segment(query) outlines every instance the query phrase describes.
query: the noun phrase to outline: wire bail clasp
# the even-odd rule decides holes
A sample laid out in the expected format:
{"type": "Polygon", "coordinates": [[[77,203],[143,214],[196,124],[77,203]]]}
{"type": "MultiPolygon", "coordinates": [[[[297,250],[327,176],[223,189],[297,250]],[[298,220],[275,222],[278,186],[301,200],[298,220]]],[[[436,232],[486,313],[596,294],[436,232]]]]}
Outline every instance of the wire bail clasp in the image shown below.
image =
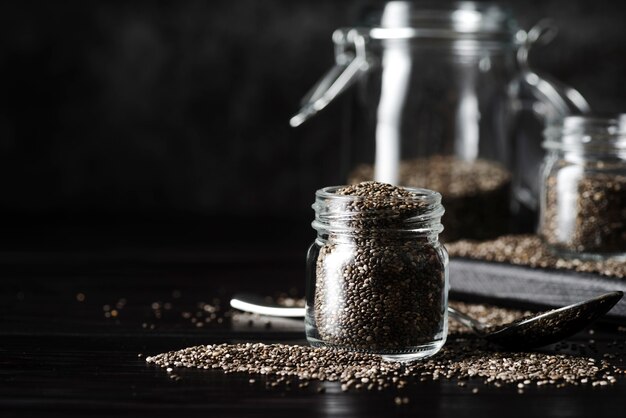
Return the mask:
{"type": "Polygon", "coordinates": [[[335,45],[335,64],[309,91],[302,100],[300,111],[290,119],[290,126],[295,127],[300,125],[326,107],[329,103],[346,90],[371,68],[371,63],[367,51],[367,37],[357,29],[338,29],[333,34],[333,41],[335,45]]]}

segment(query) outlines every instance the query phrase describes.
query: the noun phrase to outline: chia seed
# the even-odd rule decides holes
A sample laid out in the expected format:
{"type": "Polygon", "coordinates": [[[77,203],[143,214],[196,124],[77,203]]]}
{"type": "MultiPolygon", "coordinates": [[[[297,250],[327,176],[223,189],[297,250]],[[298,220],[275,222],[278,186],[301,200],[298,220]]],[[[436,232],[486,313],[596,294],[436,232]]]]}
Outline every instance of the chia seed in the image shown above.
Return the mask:
{"type": "MultiPolygon", "coordinates": [[[[309,382],[338,382],[344,391],[353,390],[380,390],[390,388],[400,389],[419,382],[446,379],[455,381],[460,388],[466,387],[468,382],[480,382],[497,388],[511,386],[522,391],[531,386],[551,386],[559,388],[586,384],[598,387],[613,385],[626,372],[605,361],[587,357],[558,354],[498,351],[487,343],[469,334],[455,332],[441,351],[427,360],[409,363],[386,362],[380,355],[319,347],[279,344],[264,344],[260,343],[203,345],[146,357],[146,362],[175,372],[179,368],[189,368],[209,370],[220,370],[226,373],[242,373],[248,375],[247,379],[263,378],[268,388],[273,389],[288,383],[297,388],[305,388],[309,382]]],[[[456,303],[455,307],[472,315],[483,314],[479,319],[490,318],[495,321],[509,321],[513,318],[523,316],[524,312],[495,308],[483,305],[472,305],[456,303]]],[[[318,393],[323,392],[323,387],[314,387],[318,393]]],[[[472,383],[472,391],[477,392],[478,388],[472,383]]]]}
{"type": "Polygon", "coordinates": [[[462,241],[446,244],[447,249],[451,257],[460,257],[526,266],[536,268],[563,269],[586,273],[591,273],[609,277],[626,278],[626,264],[623,260],[615,259],[593,260],[565,259],[554,255],[538,236],[532,235],[509,235],[493,240],[481,242],[462,241]]]}
{"type": "MultiPolygon", "coordinates": [[[[573,253],[597,253],[606,254],[626,252],[626,176],[614,175],[603,173],[584,173],[580,179],[576,176],[553,175],[548,177],[545,184],[545,204],[543,208],[540,233],[546,243],[558,252],[573,253]]],[[[566,168],[556,172],[565,175],[566,168]]]]}

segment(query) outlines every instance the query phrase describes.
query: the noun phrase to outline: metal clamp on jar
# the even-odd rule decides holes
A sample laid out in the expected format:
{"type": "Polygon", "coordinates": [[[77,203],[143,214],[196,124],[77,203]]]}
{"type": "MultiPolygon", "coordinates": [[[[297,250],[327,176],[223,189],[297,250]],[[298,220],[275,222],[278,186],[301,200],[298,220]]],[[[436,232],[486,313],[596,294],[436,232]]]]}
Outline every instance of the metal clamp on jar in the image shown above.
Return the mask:
{"type": "Polygon", "coordinates": [[[537,193],[531,186],[537,181],[536,174],[527,179],[526,173],[538,173],[543,154],[528,160],[529,149],[540,151],[541,127],[530,140],[520,134],[516,117],[525,111],[542,120],[588,111],[588,105],[579,93],[532,71],[526,63],[531,45],[549,40],[555,33],[545,21],[527,33],[519,29],[511,13],[496,4],[467,2],[430,6],[394,0],[364,14],[361,26],[336,30],[333,36],[336,64],[305,96],[300,112],[291,119],[291,126],[298,126],[324,108],[339,95],[350,88],[354,94],[350,113],[349,162],[343,177],[350,183],[373,180],[404,186],[428,188],[440,192],[446,207],[444,239],[472,238],[485,239],[507,232],[509,225],[510,193],[512,188],[518,201],[534,207],[537,193]],[[525,144],[515,143],[522,137],[525,144]]]}

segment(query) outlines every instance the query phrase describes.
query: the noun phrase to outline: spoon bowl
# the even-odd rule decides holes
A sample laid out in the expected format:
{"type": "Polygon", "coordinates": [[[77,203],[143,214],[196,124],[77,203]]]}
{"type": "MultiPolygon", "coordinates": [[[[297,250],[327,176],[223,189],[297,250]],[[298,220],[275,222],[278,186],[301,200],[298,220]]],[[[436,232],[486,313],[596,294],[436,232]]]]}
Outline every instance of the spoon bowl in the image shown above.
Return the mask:
{"type": "Polygon", "coordinates": [[[623,292],[617,291],[604,294],[588,300],[523,318],[508,324],[484,329],[482,337],[489,341],[501,346],[512,349],[525,349],[539,347],[555,343],[577,333],[608,312],[623,296],[623,292]]]}

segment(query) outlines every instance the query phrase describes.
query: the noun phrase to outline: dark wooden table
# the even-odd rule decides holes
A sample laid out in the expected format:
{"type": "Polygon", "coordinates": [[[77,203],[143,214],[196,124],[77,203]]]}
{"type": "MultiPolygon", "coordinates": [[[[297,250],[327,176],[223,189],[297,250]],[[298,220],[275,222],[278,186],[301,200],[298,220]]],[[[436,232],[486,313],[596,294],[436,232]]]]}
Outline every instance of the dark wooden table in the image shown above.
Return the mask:
{"type": "MultiPolygon", "coordinates": [[[[626,406],[626,378],[611,387],[530,388],[520,395],[515,387],[493,388],[472,381],[470,387],[480,387],[478,394],[445,380],[411,385],[400,394],[410,398],[409,405],[395,406],[394,401],[398,390],[375,392],[342,391],[337,383],[325,383],[326,392],[318,395],[315,384],[306,389],[266,389],[261,377],[251,384],[247,375],[225,375],[216,371],[180,370],[180,380],[171,379],[165,371],[145,363],[144,356],[199,344],[230,342],[272,342],[305,343],[301,323],[275,323],[269,328],[226,319],[221,323],[213,322],[199,328],[183,317],[182,312],[197,312],[199,302],[215,303],[218,297],[224,305],[232,293],[241,290],[271,294],[292,289],[299,294],[303,289],[303,249],[296,246],[277,252],[260,245],[248,250],[240,248],[188,248],[175,251],[154,249],[105,251],[101,248],[59,252],[5,251],[0,257],[3,264],[0,292],[0,416],[179,416],[228,417],[259,416],[282,417],[335,416],[401,416],[448,417],[472,416],[541,417],[622,417],[626,406]],[[127,303],[114,316],[105,317],[105,304],[114,310],[121,298],[127,303]],[[162,318],[156,318],[152,304],[156,302],[171,309],[162,309],[162,318]]],[[[626,333],[599,326],[593,336],[599,348],[598,357],[610,350],[605,344],[616,339],[625,340],[626,333]]],[[[591,336],[586,332],[576,337],[587,341],[591,336]]]]}

